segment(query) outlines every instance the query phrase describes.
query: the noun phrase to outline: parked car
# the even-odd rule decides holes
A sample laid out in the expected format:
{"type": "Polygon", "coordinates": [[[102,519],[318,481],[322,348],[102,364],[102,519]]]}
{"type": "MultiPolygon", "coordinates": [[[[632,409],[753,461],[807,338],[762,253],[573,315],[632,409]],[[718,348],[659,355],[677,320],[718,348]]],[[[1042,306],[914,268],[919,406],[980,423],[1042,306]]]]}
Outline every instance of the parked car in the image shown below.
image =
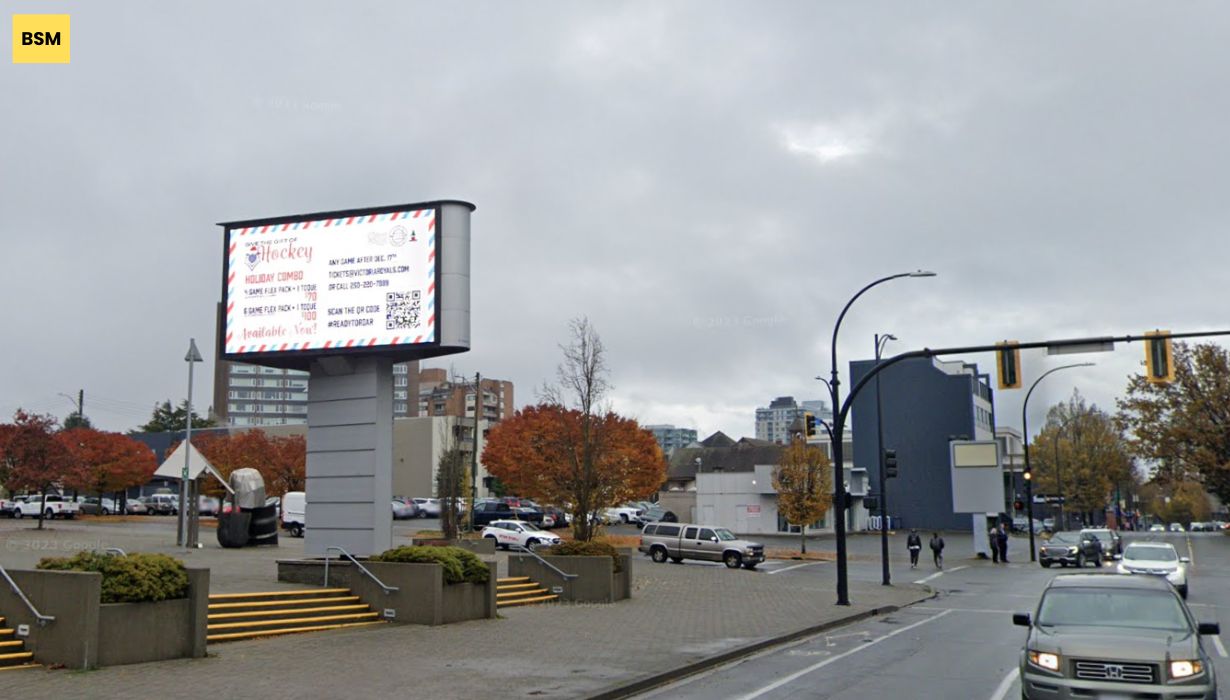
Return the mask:
{"type": "Polygon", "coordinates": [[[151,515],[178,515],[179,507],[178,496],[174,494],[160,493],[144,497],[142,500],[147,509],[147,513],[151,515]]]}
{"type": "Polygon", "coordinates": [[[1103,555],[1103,545],[1097,538],[1067,531],[1056,533],[1039,548],[1039,561],[1042,567],[1048,568],[1057,563],[1064,567],[1071,565],[1080,568],[1089,563],[1101,566],[1103,555]]]}
{"type": "Polygon", "coordinates": [[[84,514],[97,515],[109,515],[118,511],[115,502],[109,498],[101,498],[92,496],[81,499],[79,503],[80,512],[84,514]]]}
{"type": "Polygon", "coordinates": [[[58,495],[48,495],[45,503],[41,495],[32,495],[21,501],[16,503],[13,510],[13,517],[19,519],[23,517],[38,517],[41,511],[46,519],[61,518],[73,519],[80,511],[79,504],[63,497],[58,495]]]}
{"type": "Polygon", "coordinates": [[[124,502],[125,513],[130,515],[135,514],[143,515],[148,514],[148,510],[145,504],[138,498],[132,497],[134,498],[127,498],[124,502]]]}
{"type": "Polygon", "coordinates": [[[406,502],[391,500],[392,512],[393,520],[410,519],[418,517],[418,508],[412,501],[406,502]]]}
{"type": "Polygon", "coordinates": [[[1145,574],[1163,577],[1173,585],[1183,598],[1187,599],[1188,581],[1186,574],[1186,566],[1190,560],[1186,557],[1180,557],[1173,545],[1168,542],[1135,542],[1128,545],[1123,554],[1123,558],[1117,568],[1119,573],[1128,574],[1145,574]]]}
{"type": "Polygon", "coordinates": [[[199,497],[198,506],[198,513],[203,516],[217,516],[221,505],[219,499],[212,497],[203,495],[199,497]]]}
{"type": "Polygon", "coordinates": [[[1111,560],[1122,554],[1123,549],[1122,544],[1122,540],[1118,532],[1107,528],[1085,528],[1080,531],[1080,535],[1083,537],[1089,536],[1096,537],[1102,545],[1104,559],[1111,560]]]}
{"type": "Polygon", "coordinates": [[[1176,523],[1170,523],[1168,529],[1171,532],[1184,532],[1186,531],[1183,525],[1180,523],[1174,522],[1176,523]]]}
{"type": "Polygon", "coordinates": [[[293,537],[303,537],[306,527],[306,492],[298,491],[296,492],[287,492],[283,497],[280,515],[282,528],[288,530],[293,537]]]}
{"type": "Polygon", "coordinates": [[[562,528],[567,526],[569,522],[569,517],[567,513],[559,507],[553,506],[546,506],[542,508],[544,517],[542,528],[562,528]],[[547,524],[547,517],[551,518],[551,525],[547,524]]]}
{"type": "Polygon", "coordinates": [[[441,515],[441,503],[439,499],[435,498],[413,498],[412,501],[418,508],[418,516],[422,518],[439,518],[441,515]]]}
{"type": "Polygon", "coordinates": [[[764,561],[764,545],[756,542],[741,540],[725,528],[703,526],[686,523],[659,523],[648,524],[643,528],[638,550],[649,555],[655,563],[664,563],[668,558],[678,564],[685,559],[693,559],[723,562],[729,568],[743,567],[749,570],[764,561]]]}
{"type": "Polygon", "coordinates": [[[1073,573],[1055,576],[1044,590],[1035,613],[1014,613],[1013,624],[1029,628],[1018,666],[1022,699],[1070,697],[1099,698],[1186,698],[1213,700],[1218,697],[1215,671],[1199,635],[1217,635],[1221,631],[1217,622],[1198,622],[1172,586],[1155,576],[1110,576],[1073,573]]]}
{"type": "Polygon", "coordinates": [[[0,499],[0,514],[11,518],[14,517],[14,511],[16,508],[17,504],[25,500],[25,497],[16,497],[12,499],[0,499]]]}
{"type": "Polygon", "coordinates": [[[1166,527],[1160,523],[1156,523],[1151,525],[1148,529],[1149,532],[1166,532],[1166,527]]]}
{"type": "Polygon", "coordinates": [[[640,508],[627,504],[620,506],[606,508],[605,513],[612,524],[617,523],[628,524],[636,522],[641,512],[640,508]]]}
{"type": "Polygon", "coordinates": [[[548,546],[558,544],[562,541],[558,535],[540,529],[531,523],[511,520],[495,520],[488,525],[482,530],[481,537],[488,539],[494,539],[498,548],[508,549],[510,545],[517,545],[531,549],[535,549],[540,546],[548,546]]]}
{"type": "Polygon", "coordinates": [[[1054,518],[1045,518],[1042,520],[1043,530],[1048,531],[1055,532],[1055,523],[1054,518]]]}

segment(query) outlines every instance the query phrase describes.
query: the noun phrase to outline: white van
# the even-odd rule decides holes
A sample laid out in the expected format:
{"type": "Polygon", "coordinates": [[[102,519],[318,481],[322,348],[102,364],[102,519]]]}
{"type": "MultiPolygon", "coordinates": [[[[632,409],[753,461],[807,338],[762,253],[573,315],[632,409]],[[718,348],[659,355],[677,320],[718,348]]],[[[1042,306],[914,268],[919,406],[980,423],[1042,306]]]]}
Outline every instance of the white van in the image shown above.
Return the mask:
{"type": "Polygon", "coordinates": [[[303,537],[306,525],[305,513],[306,509],[306,492],[286,492],[281,499],[281,519],[282,527],[287,530],[295,537],[303,537]]]}

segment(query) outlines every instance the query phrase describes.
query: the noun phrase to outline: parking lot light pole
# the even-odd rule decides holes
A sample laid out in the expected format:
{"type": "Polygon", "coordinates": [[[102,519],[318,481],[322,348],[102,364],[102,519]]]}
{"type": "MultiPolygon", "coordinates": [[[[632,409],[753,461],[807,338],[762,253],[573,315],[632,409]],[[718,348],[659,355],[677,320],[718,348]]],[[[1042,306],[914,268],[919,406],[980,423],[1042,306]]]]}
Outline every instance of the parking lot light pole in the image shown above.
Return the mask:
{"type": "MultiPolygon", "coordinates": [[[[888,531],[888,515],[883,437],[880,385],[880,376],[876,375],[877,440],[877,455],[881,525],[882,585],[889,586],[891,582],[887,531],[888,531]]],[[[884,347],[888,341],[898,339],[891,334],[876,335],[875,342],[875,358],[877,366],[880,361],[884,347]]]]}
{"type": "Polygon", "coordinates": [[[1056,367],[1044,373],[1035,380],[1028,391],[1024,400],[1022,408],[1023,439],[1024,443],[1025,474],[1027,494],[1026,502],[1027,506],[1027,515],[1030,544],[1030,562],[1036,562],[1035,535],[1033,525],[1033,515],[1032,474],[1029,455],[1029,435],[1027,419],[1028,402],[1034,390],[1041,381],[1054,372],[1066,369],[1094,366],[1092,362],[1065,365],[1056,367]]]}
{"type": "Polygon", "coordinates": [[[190,338],[190,346],[184,359],[188,364],[189,368],[188,377],[188,390],[186,408],[186,423],[184,447],[185,459],[181,475],[179,505],[178,544],[182,546],[195,547],[196,543],[189,533],[190,528],[186,527],[188,511],[190,504],[187,491],[190,482],[189,459],[191,447],[193,373],[194,364],[204,361],[195,343],[195,338],[190,338]]]}
{"type": "Polygon", "coordinates": [[[873,287],[892,280],[907,277],[933,277],[937,273],[919,270],[914,272],[895,274],[875,280],[862,288],[845,304],[834,327],[831,344],[831,369],[829,385],[834,415],[832,430],[834,469],[833,507],[836,545],[837,575],[837,605],[850,606],[848,592],[848,575],[845,518],[845,501],[847,494],[844,483],[843,431],[845,418],[840,399],[837,348],[838,333],[845,315],[856,300],[873,287]]]}

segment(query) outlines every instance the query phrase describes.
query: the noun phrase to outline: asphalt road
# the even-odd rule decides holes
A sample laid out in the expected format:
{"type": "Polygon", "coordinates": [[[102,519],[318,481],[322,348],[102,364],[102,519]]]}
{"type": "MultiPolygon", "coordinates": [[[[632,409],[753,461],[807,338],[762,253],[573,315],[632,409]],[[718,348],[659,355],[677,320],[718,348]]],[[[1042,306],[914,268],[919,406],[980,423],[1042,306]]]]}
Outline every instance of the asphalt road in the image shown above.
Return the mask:
{"type": "MultiPolygon", "coordinates": [[[[1043,587],[1054,576],[1071,569],[1044,569],[1028,561],[1027,540],[1014,538],[1007,566],[969,558],[961,549],[968,548],[968,538],[951,537],[946,569],[939,573],[929,561],[921,561],[918,570],[911,570],[903,555],[904,543],[899,536],[893,543],[893,575],[900,581],[925,581],[940,593],[934,600],[767,651],[657,689],[638,697],[707,700],[714,698],[754,699],[815,698],[842,700],[890,698],[998,700],[1021,697],[1016,668],[1025,630],[1012,625],[1011,612],[1033,612],[1043,587]]],[[[1191,556],[1189,605],[1198,621],[1221,621],[1230,635],[1230,537],[1217,533],[1164,534],[1126,533],[1125,544],[1138,537],[1171,541],[1183,556],[1191,556]]],[[[879,579],[878,540],[867,536],[851,539],[851,578],[879,579]]],[[[1221,638],[1206,637],[1204,643],[1220,679],[1230,684],[1230,662],[1221,638]]],[[[816,567],[789,568],[776,564],[766,574],[801,577],[819,575],[816,567]]]]}

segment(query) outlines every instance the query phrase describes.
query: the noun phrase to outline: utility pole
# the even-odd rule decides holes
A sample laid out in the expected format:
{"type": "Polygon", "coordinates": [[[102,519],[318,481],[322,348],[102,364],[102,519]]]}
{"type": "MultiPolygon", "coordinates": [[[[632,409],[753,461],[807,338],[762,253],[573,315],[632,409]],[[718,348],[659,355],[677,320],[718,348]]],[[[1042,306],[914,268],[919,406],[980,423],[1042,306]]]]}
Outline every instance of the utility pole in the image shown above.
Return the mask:
{"type": "Polygon", "coordinates": [[[470,526],[471,531],[475,530],[474,521],[474,510],[477,499],[477,480],[479,421],[479,416],[481,400],[481,373],[476,372],[475,383],[474,429],[472,447],[471,474],[470,526]]]}

